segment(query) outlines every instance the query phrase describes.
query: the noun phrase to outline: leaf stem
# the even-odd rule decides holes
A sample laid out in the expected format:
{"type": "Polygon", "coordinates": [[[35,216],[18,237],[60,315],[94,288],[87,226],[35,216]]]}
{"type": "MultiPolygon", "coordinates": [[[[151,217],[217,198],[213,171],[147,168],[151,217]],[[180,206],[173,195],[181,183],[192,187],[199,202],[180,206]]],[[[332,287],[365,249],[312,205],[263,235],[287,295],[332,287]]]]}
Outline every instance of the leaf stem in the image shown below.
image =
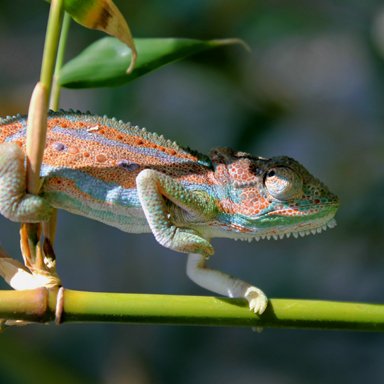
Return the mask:
{"type": "Polygon", "coordinates": [[[45,43],[40,77],[40,80],[47,89],[49,94],[50,93],[55,64],[59,38],[63,15],[64,14],[63,7],[64,0],[52,0],[51,3],[48,21],[45,43]]]}
{"type": "Polygon", "coordinates": [[[58,78],[59,72],[63,65],[64,58],[67,40],[70,27],[71,17],[68,13],[65,12],[62,26],[61,30],[59,43],[58,47],[56,63],[54,71],[52,89],[50,101],[50,109],[57,111],[59,107],[59,104],[61,88],[58,82],[58,78]]]}
{"type": "MultiPolygon", "coordinates": [[[[59,109],[60,96],[61,92],[61,87],[58,81],[58,76],[61,68],[62,68],[64,60],[66,45],[68,37],[71,21],[71,16],[65,11],[62,25],[58,47],[57,52],[56,62],[54,70],[52,87],[49,106],[50,109],[56,111],[59,109]]],[[[43,230],[45,238],[49,239],[50,242],[53,246],[55,237],[57,224],[57,210],[55,209],[49,221],[43,224],[43,230]]]]}

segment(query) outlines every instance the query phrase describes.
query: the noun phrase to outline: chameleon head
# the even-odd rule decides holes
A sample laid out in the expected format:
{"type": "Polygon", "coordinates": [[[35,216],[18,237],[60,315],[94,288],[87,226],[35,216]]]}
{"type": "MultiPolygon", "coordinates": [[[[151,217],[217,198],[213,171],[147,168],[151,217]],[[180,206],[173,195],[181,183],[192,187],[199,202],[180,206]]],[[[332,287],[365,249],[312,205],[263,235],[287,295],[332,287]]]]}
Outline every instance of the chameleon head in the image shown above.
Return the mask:
{"type": "Polygon", "coordinates": [[[236,152],[226,148],[217,148],[211,152],[211,157],[215,171],[214,177],[219,197],[219,233],[215,233],[216,236],[231,237],[247,240],[265,238],[281,238],[292,235],[296,237],[318,233],[329,227],[334,227],[336,223],[334,217],[339,205],[337,196],[331,193],[325,185],[313,176],[299,163],[293,159],[285,156],[269,158],[256,157],[242,152],[236,152]]]}

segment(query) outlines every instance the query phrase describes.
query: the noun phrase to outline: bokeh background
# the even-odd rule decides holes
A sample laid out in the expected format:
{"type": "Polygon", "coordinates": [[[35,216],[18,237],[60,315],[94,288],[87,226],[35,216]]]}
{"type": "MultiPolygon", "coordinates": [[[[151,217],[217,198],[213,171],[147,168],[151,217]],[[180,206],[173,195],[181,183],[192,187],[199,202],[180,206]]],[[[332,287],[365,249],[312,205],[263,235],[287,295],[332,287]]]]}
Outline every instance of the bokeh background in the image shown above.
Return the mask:
{"type": "MultiPolygon", "coordinates": [[[[340,196],[341,202],[337,228],[318,236],[247,244],[223,239],[213,241],[217,252],[211,265],[255,283],[271,297],[321,299],[372,302],[384,302],[384,198],[384,99],[384,7],[381,1],[349,1],[279,0],[265,1],[239,0],[115,1],[128,19],[134,34],[143,37],[242,38],[252,47],[251,55],[238,47],[221,48],[166,67],[121,88],[63,92],[62,106],[112,116],[141,125],[203,152],[215,146],[229,146],[263,156],[286,154],[298,159],[340,196]]],[[[276,384],[299,383],[384,382],[384,336],[377,333],[334,332],[266,329],[261,334],[240,328],[218,328],[120,325],[112,324],[66,324],[60,327],[39,325],[7,330],[0,335],[0,383],[129,383],[136,384],[159,383],[256,383],[276,384]]],[[[59,272],[66,287],[83,290],[181,294],[207,294],[184,276],[186,257],[160,247],[151,235],[130,235],[96,222],[60,212],[57,251],[59,272]]],[[[38,77],[48,9],[48,3],[42,1],[0,0],[0,116],[26,112],[30,94],[38,77]]],[[[68,59],[102,35],[73,24],[67,54],[68,59]]],[[[0,219],[1,244],[14,256],[18,256],[18,225],[0,219]]]]}

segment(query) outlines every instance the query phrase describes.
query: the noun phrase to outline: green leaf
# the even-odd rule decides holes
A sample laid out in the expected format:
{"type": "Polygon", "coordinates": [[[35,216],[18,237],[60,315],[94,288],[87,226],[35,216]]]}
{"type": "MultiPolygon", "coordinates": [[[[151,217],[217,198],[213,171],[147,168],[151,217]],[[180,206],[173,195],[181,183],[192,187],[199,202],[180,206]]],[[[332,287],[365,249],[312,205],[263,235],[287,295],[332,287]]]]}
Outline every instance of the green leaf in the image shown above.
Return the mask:
{"type": "Polygon", "coordinates": [[[64,0],[64,8],[67,13],[69,13],[76,22],[88,28],[100,30],[117,38],[131,48],[132,51],[131,60],[127,63],[126,70],[129,74],[133,69],[137,58],[137,54],[132,35],[129,27],[124,17],[116,6],[112,0],[64,0]]]}
{"type": "Polygon", "coordinates": [[[243,41],[236,39],[228,39],[204,41],[191,39],[165,38],[148,38],[134,39],[138,54],[138,58],[134,70],[129,74],[126,73],[126,69],[131,59],[131,50],[124,44],[114,38],[107,37],[99,40],[92,44],[88,47],[76,57],[63,66],[59,75],[59,82],[61,86],[69,88],[88,88],[120,85],[136,78],[156,69],[161,66],[181,59],[193,54],[209,49],[225,45],[237,44],[241,44],[247,48],[243,41]]]}

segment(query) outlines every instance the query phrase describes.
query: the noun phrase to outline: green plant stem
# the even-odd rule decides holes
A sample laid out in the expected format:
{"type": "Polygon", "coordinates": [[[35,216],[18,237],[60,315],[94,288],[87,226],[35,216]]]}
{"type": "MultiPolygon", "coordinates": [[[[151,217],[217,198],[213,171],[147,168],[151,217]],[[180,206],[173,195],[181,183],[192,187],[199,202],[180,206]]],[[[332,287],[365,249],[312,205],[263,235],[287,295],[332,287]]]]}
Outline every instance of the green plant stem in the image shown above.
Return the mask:
{"type": "MultiPolygon", "coordinates": [[[[64,290],[61,323],[72,322],[119,322],[134,324],[159,324],[213,326],[228,326],[297,328],[304,329],[349,330],[384,331],[384,304],[377,304],[354,303],[327,301],[275,299],[271,299],[266,312],[260,317],[253,314],[248,308],[245,300],[197,296],[184,296],[90,292],[64,290]]],[[[0,291],[0,318],[24,320],[38,322],[47,322],[55,319],[57,289],[50,290],[40,288],[35,290],[21,291],[0,291]]]]}
{"type": "Polygon", "coordinates": [[[52,0],[51,3],[49,15],[41,69],[40,81],[35,88],[30,102],[27,135],[26,156],[27,154],[27,188],[29,192],[35,194],[39,192],[40,182],[40,171],[45,145],[47,125],[46,123],[47,117],[48,104],[50,96],[54,69],[63,14],[63,0],[52,0]]]}
{"type": "Polygon", "coordinates": [[[45,146],[47,126],[47,120],[48,104],[50,96],[54,69],[63,14],[63,0],[52,0],[49,13],[47,29],[42,62],[40,81],[36,86],[32,95],[29,110],[26,151],[27,161],[27,188],[30,193],[38,194],[40,185],[40,170],[45,146]]]}
{"type": "MultiPolygon", "coordinates": [[[[56,62],[54,70],[52,86],[49,108],[52,110],[57,111],[59,107],[61,88],[60,84],[58,82],[58,78],[59,72],[62,67],[64,60],[66,45],[68,37],[70,27],[71,17],[68,13],[64,12],[64,16],[62,25],[58,47],[57,52],[56,62]]],[[[48,238],[52,245],[54,244],[57,222],[57,210],[54,210],[53,214],[49,221],[43,224],[43,229],[46,240],[48,238]]]]}
{"type": "Polygon", "coordinates": [[[199,296],[182,296],[97,293],[73,291],[65,291],[63,321],[119,321],[144,324],[150,323],[165,324],[220,326],[281,327],[331,329],[347,329],[384,330],[384,305],[302,300],[272,299],[266,312],[260,317],[253,314],[248,308],[248,304],[245,300],[199,296]]]}
{"type": "Polygon", "coordinates": [[[41,71],[40,80],[46,88],[49,95],[51,88],[58,46],[60,31],[62,23],[63,13],[64,15],[63,6],[64,0],[52,0],[51,3],[46,35],[41,71]]]}
{"type": "MultiPolygon", "coordinates": [[[[60,31],[64,12],[63,4],[64,0],[52,0],[51,2],[42,62],[40,81],[36,85],[32,95],[29,110],[27,134],[26,147],[27,167],[27,189],[30,193],[35,194],[39,193],[40,185],[40,172],[45,146],[47,127],[47,120],[48,104],[51,91],[53,74],[55,65],[60,31]]],[[[23,256],[26,264],[33,266],[38,269],[43,265],[44,254],[41,251],[42,248],[38,239],[39,226],[23,223],[21,227],[21,240],[23,256]]]]}
{"type": "Polygon", "coordinates": [[[61,88],[58,82],[58,76],[59,72],[63,65],[66,46],[69,31],[70,27],[71,17],[68,13],[64,13],[64,17],[60,35],[60,38],[58,47],[56,63],[54,71],[52,89],[50,101],[50,109],[57,111],[59,107],[60,94],[61,88]]]}

